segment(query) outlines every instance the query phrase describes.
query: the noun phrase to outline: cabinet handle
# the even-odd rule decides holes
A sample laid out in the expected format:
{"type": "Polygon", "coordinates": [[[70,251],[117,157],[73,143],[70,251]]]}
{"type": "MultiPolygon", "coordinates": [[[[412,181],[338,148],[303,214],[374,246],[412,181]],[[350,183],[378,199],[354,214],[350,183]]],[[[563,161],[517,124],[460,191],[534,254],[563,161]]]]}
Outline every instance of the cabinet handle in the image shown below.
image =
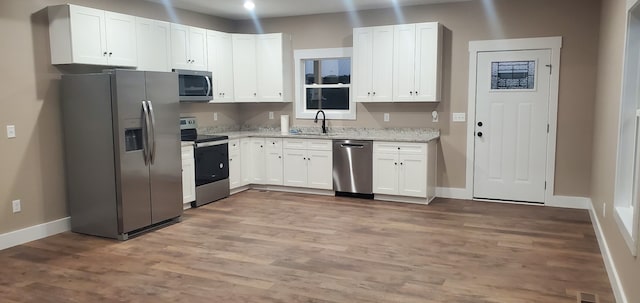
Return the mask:
{"type": "Polygon", "coordinates": [[[109,52],[109,56],[112,56],[113,53],[111,52],[109,52]]]}
{"type": "Polygon", "coordinates": [[[263,145],[260,145],[260,148],[263,148],[263,145]]]}
{"type": "Polygon", "coordinates": [[[400,165],[403,165],[403,162],[401,162],[400,165]]]}
{"type": "Polygon", "coordinates": [[[303,160],[306,160],[306,157],[303,157],[303,160]]]}
{"type": "Polygon", "coordinates": [[[277,143],[273,142],[271,143],[274,145],[277,143]]]}
{"type": "Polygon", "coordinates": [[[370,96],[371,94],[372,93],[368,92],[367,95],[370,96]]]}
{"type": "Polygon", "coordinates": [[[257,93],[255,93],[252,95],[257,96],[257,93]]]}
{"type": "Polygon", "coordinates": [[[376,92],[373,92],[373,96],[377,95],[376,94],[376,92]]]}
{"type": "Polygon", "coordinates": [[[192,63],[195,63],[195,60],[191,60],[192,63]]]}
{"type": "Polygon", "coordinates": [[[410,95],[413,95],[413,93],[414,92],[410,91],[410,95]]]}
{"type": "Polygon", "coordinates": [[[109,53],[105,51],[103,54],[103,56],[105,56],[109,53]]]}
{"type": "Polygon", "coordinates": [[[415,91],[415,95],[417,96],[418,95],[418,91],[415,91]]]}
{"type": "Polygon", "coordinates": [[[400,150],[402,148],[398,147],[397,149],[400,150]]]}
{"type": "Polygon", "coordinates": [[[307,158],[308,161],[312,160],[310,159],[312,158],[307,158]]]}
{"type": "Polygon", "coordinates": [[[394,161],[394,165],[397,165],[399,163],[395,162],[394,161]]]}
{"type": "Polygon", "coordinates": [[[282,96],[282,94],[283,93],[279,92],[279,96],[282,96]]]}
{"type": "Polygon", "coordinates": [[[229,158],[229,161],[233,161],[233,159],[231,158],[229,158]]]}
{"type": "Polygon", "coordinates": [[[278,156],[279,159],[283,158],[281,157],[283,156],[278,156]]]}

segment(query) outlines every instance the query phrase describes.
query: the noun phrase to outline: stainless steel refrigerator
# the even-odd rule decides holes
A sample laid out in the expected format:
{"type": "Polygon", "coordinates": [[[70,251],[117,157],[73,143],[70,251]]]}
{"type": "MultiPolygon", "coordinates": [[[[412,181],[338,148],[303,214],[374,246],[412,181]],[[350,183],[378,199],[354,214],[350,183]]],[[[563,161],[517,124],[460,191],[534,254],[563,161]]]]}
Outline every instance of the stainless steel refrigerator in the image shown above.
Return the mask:
{"type": "Polygon", "coordinates": [[[158,226],[177,221],[182,214],[181,157],[179,117],[178,79],[176,73],[160,72],[149,72],[117,69],[96,74],[62,75],[62,100],[67,188],[72,231],[80,233],[125,240],[131,236],[158,226]]]}

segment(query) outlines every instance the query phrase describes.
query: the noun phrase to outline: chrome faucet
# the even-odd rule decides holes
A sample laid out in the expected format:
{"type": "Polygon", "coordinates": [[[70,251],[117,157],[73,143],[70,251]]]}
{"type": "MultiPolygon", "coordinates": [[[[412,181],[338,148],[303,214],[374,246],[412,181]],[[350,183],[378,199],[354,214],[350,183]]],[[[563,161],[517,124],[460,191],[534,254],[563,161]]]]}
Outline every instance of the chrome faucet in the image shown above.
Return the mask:
{"type": "Polygon", "coordinates": [[[315,123],[319,122],[318,121],[318,116],[321,112],[322,114],[322,133],[325,134],[327,133],[326,126],[326,116],[324,111],[322,110],[318,110],[315,117],[314,122],[315,123]]]}

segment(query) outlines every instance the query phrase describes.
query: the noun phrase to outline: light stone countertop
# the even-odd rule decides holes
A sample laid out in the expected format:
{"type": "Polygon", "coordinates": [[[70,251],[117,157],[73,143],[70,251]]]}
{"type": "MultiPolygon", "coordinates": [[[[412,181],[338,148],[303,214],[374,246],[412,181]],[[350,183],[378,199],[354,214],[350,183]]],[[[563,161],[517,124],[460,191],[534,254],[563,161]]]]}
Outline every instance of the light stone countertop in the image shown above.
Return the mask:
{"type": "Polygon", "coordinates": [[[252,137],[275,138],[288,138],[342,140],[344,139],[359,140],[387,141],[390,142],[404,142],[425,143],[440,138],[439,130],[435,129],[422,128],[418,129],[405,128],[389,129],[355,128],[337,128],[329,129],[327,134],[322,134],[319,127],[315,128],[291,128],[300,131],[298,134],[281,134],[280,129],[272,128],[264,128],[255,130],[233,131],[224,131],[220,132],[213,129],[207,129],[199,130],[199,133],[210,135],[227,135],[231,139],[236,139],[252,137]]]}

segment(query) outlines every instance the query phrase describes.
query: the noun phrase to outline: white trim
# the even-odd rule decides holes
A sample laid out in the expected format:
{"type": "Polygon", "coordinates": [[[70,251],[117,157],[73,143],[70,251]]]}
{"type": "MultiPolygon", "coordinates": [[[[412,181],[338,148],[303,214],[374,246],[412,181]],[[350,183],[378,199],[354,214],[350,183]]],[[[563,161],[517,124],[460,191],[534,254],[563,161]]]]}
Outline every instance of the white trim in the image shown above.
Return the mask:
{"type": "MultiPolygon", "coordinates": [[[[301,80],[301,74],[304,68],[301,63],[301,60],[307,59],[328,58],[348,58],[352,59],[352,48],[336,48],[314,49],[302,49],[294,50],[294,62],[295,100],[294,104],[295,108],[295,119],[315,119],[316,110],[310,111],[305,109],[303,105],[303,95],[304,91],[302,90],[303,84],[301,80]]],[[[324,110],[327,119],[352,120],[356,120],[356,103],[352,95],[353,90],[353,86],[350,86],[350,100],[349,111],[344,111],[324,110]]],[[[347,87],[346,85],[341,87],[347,87]]],[[[353,67],[353,59],[352,62],[353,67]]]]}
{"type": "Polygon", "coordinates": [[[475,138],[472,134],[475,132],[476,98],[476,93],[477,57],[479,52],[547,49],[551,49],[551,62],[552,66],[550,79],[549,102],[549,111],[548,122],[550,127],[547,139],[547,159],[546,176],[547,186],[545,192],[545,202],[553,200],[555,174],[555,164],[557,129],[557,119],[559,87],[560,52],[562,45],[562,37],[545,37],[537,38],[472,41],[469,42],[469,87],[468,91],[467,132],[466,169],[466,184],[464,199],[472,199],[473,195],[473,185],[475,145],[475,138]]]}
{"type": "Polygon", "coordinates": [[[329,196],[334,196],[335,194],[334,190],[315,189],[311,188],[293,187],[286,186],[270,185],[251,185],[250,187],[251,189],[260,190],[273,191],[286,192],[306,194],[322,195],[329,196]]]}
{"type": "Polygon", "coordinates": [[[436,187],[436,195],[437,197],[453,199],[470,200],[472,199],[472,197],[467,195],[467,191],[466,188],[454,188],[436,187]]]}
{"type": "Polygon", "coordinates": [[[230,196],[247,190],[251,188],[250,187],[249,185],[243,185],[245,186],[238,187],[230,190],[230,196]]]}
{"type": "Polygon", "coordinates": [[[546,201],[545,206],[567,208],[582,209],[586,209],[586,210],[590,209],[591,202],[589,198],[584,197],[564,196],[559,196],[555,195],[546,201]]]}
{"type": "Polygon", "coordinates": [[[60,219],[25,228],[0,235],[0,250],[8,248],[44,238],[60,233],[65,232],[70,230],[70,217],[66,217],[60,219]]]}
{"type": "Polygon", "coordinates": [[[598,218],[592,201],[590,201],[589,213],[601,252],[612,289],[615,297],[615,301],[619,303],[628,303],[622,284],[620,277],[617,271],[616,267],[603,231],[598,218]]]}
{"type": "Polygon", "coordinates": [[[432,200],[428,200],[425,198],[403,196],[387,195],[381,194],[375,194],[374,196],[374,200],[383,201],[395,202],[404,203],[408,203],[424,205],[428,205],[433,199],[432,200]]]}

